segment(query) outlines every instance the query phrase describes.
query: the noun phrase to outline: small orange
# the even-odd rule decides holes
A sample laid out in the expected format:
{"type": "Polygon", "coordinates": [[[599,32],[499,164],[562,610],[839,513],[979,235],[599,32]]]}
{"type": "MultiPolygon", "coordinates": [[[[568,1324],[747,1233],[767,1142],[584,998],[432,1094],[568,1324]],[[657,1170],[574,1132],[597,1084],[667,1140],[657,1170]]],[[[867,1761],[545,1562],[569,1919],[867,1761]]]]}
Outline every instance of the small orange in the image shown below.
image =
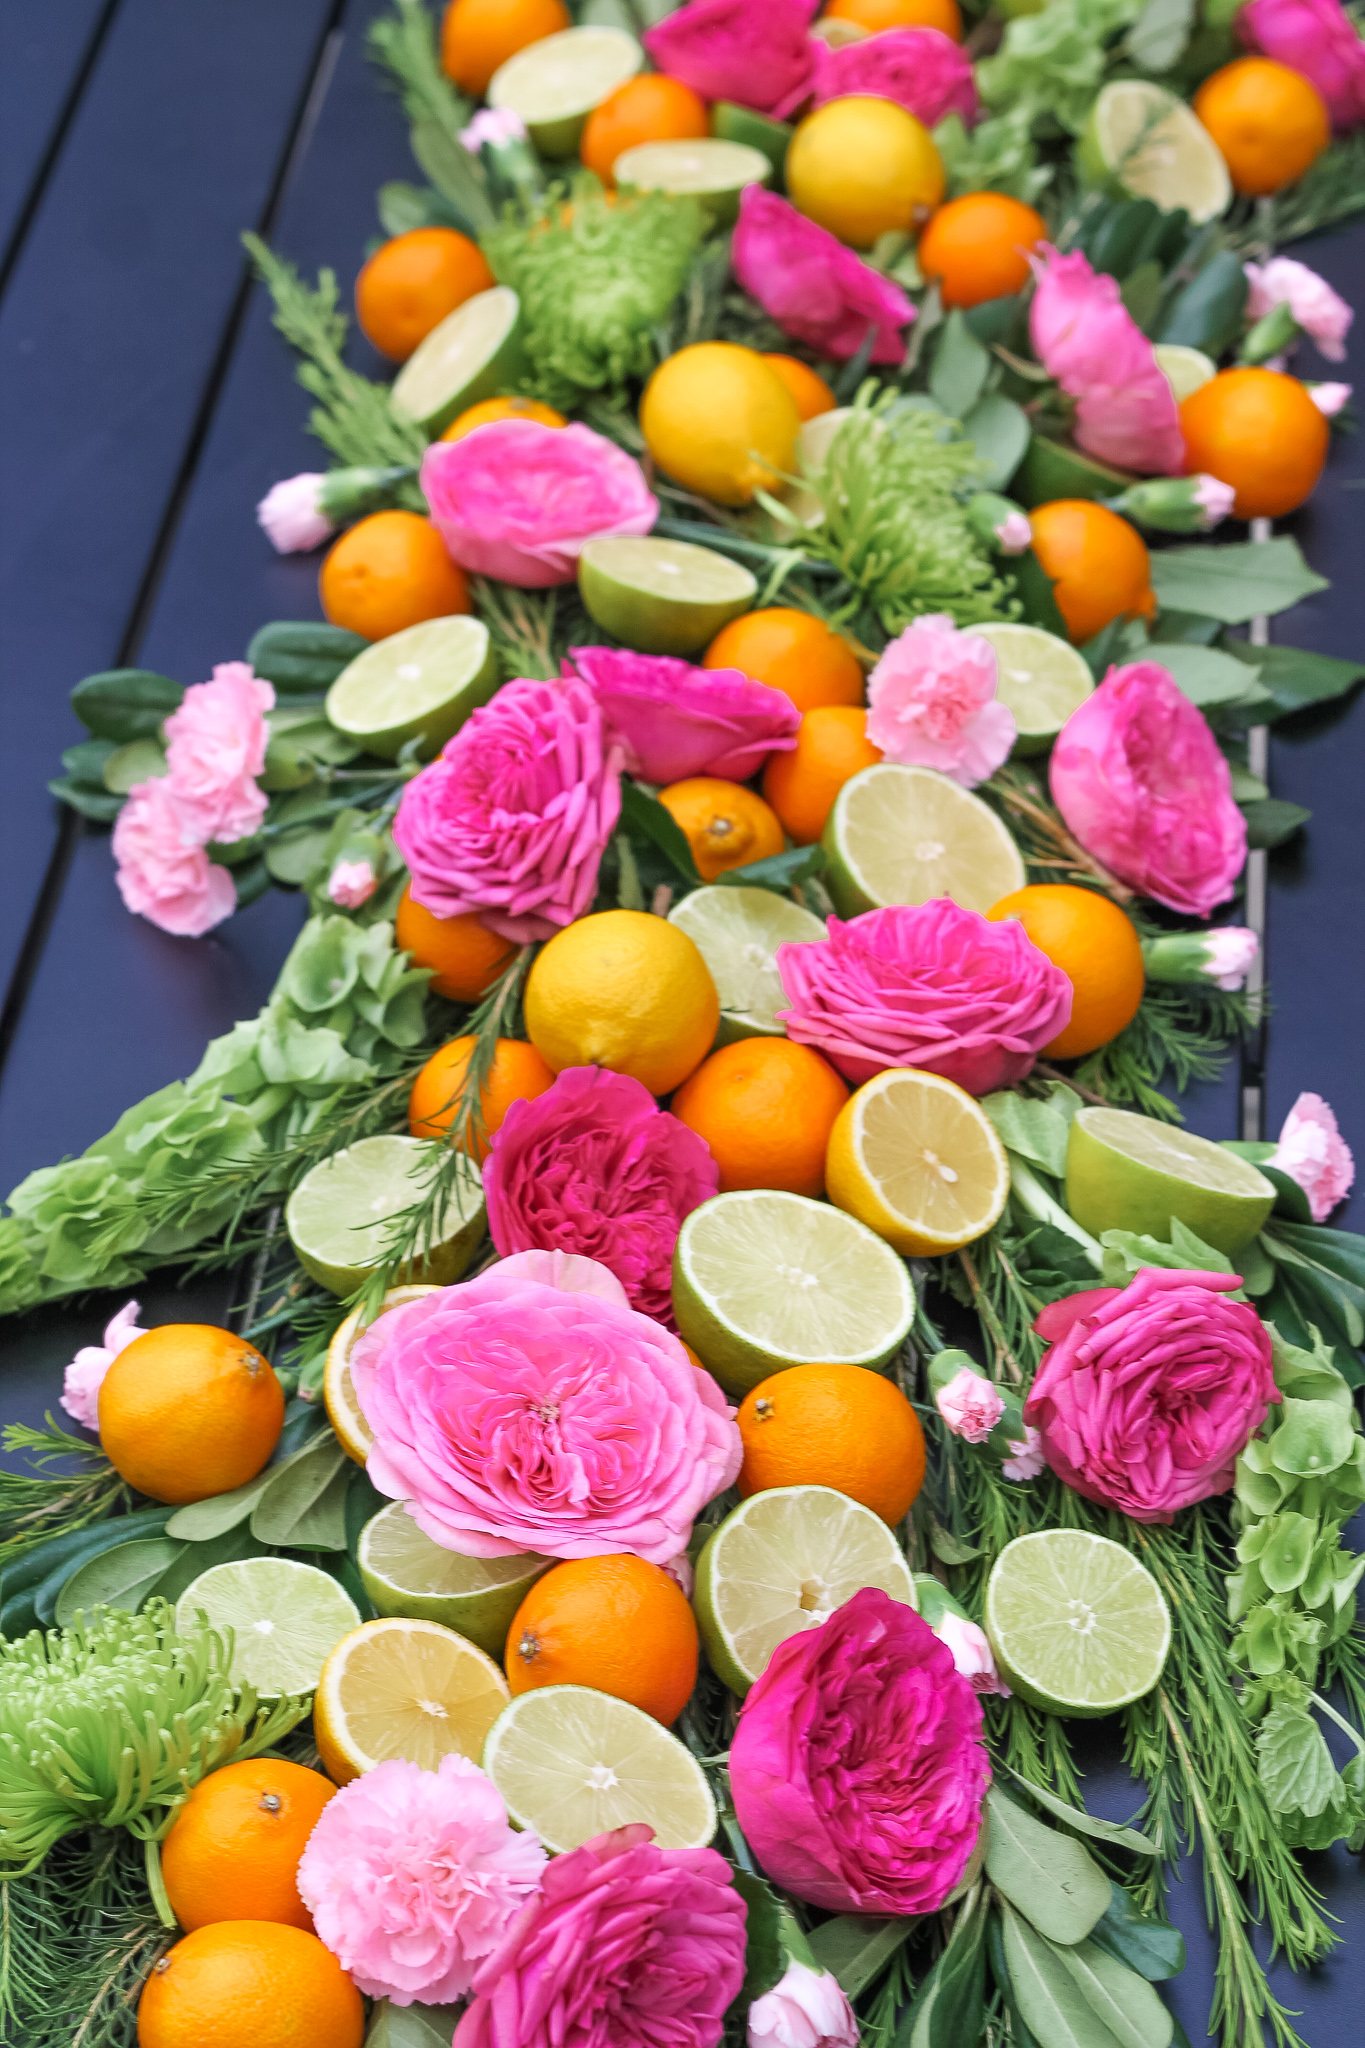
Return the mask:
{"type": "Polygon", "coordinates": [[[829,705],[860,706],[864,701],[864,674],[848,643],[818,618],[793,607],[770,607],[747,613],[724,627],[703,656],[704,668],[736,668],[757,680],[783,691],[803,713],[829,705]]]}
{"type": "Polygon", "coordinates": [[[283,1424],[284,1396],[272,1366],[254,1346],[224,1328],[195,1324],[169,1324],[152,1329],[131,1342],[112,1362],[98,1392],[100,1444],[120,1475],[133,1487],[159,1501],[183,1505],[229,1491],[255,1477],[272,1454],[283,1424]]]}
{"type": "Polygon", "coordinates": [[[696,776],[675,783],[659,791],[659,799],[686,836],[700,875],[708,882],[726,870],[747,865],[782,852],[785,844],[781,824],[765,800],[743,785],[718,777],[696,776]]]}
{"type": "Polygon", "coordinates": [[[681,80],[655,72],[634,76],[616,89],[590,113],[581,138],[580,157],[585,168],[595,173],[608,188],[613,184],[612,168],[617,158],[627,150],[643,143],[707,137],[711,131],[705,102],[681,80]]]}
{"type": "Polygon", "coordinates": [[[1224,156],[1235,191],[1248,196],[1269,196],[1301,177],[1331,141],[1331,120],[1326,105],[1314,85],[1299,72],[1269,58],[1250,56],[1237,59],[1210,75],[1194,97],[1193,110],[1224,156]]]}
{"type": "Polygon", "coordinates": [[[962,40],[962,19],[957,0],[830,0],[823,12],[824,18],[849,21],[873,34],[887,30],[909,27],[928,27],[940,30],[955,41],[962,40]]]}
{"type": "Polygon", "coordinates": [[[381,246],[360,270],[355,286],[357,322],[374,347],[393,360],[404,362],[439,323],[472,296],[492,288],[496,280],[476,242],[451,228],[433,226],[402,233],[381,246]]]}
{"type": "Polygon", "coordinates": [[[565,416],[542,402],[522,397],[503,396],[486,399],[477,403],[458,416],[439,437],[443,441],[458,441],[481,426],[509,419],[522,419],[553,428],[561,428],[570,424],[565,416]]]}
{"type": "Polygon", "coordinates": [[[1290,376],[1260,366],[1224,369],[1188,397],[1180,408],[1181,430],[1185,440],[1187,469],[1191,474],[1208,473],[1236,489],[1234,512],[1239,518],[1278,517],[1300,506],[1313,491],[1323,468],[1330,443],[1330,427],[1302,383],[1290,376]]]}
{"type": "Polygon", "coordinates": [[[456,1002],[477,1003],[490,989],[517,953],[517,945],[490,930],[474,912],[442,919],[413,899],[410,885],[403,892],[395,919],[395,946],[411,954],[413,966],[436,969],[428,986],[436,993],[456,1002]]]}
{"type": "Polygon", "coordinates": [[[969,308],[994,298],[1010,296],[1022,289],[1030,274],[1027,252],[1047,235],[1043,218],[1032,208],[1005,194],[981,190],[950,201],[936,211],[920,238],[917,251],[920,269],[927,280],[938,280],[942,300],[948,307],[969,308]]]}
{"type": "Polygon", "coordinates": [[[811,1484],[830,1487],[869,1508],[893,1526],[903,1518],[920,1490],[925,1474],[925,1443],[920,1423],[911,1404],[891,1379],[861,1366],[814,1363],[786,1369],[757,1384],[745,1397],[736,1415],[745,1454],[737,1483],[741,1497],[777,1487],[811,1484]]]}
{"type": "Polygon", "coordinates": [[[161,1867],[169,1900],[181,1927],[188,1932],[219,1921],[250,1918],[281,1923],[312,1931],[313,1920],[296,1887],[297,1866],[312,1829],[336,1787],[318,1772],[281,1759],[259,1758],[225,1765],[202,1779],[179,1810],[161,1848],[161,1867]]]}
{"type": "MultiPolygon", "coordinates": [[[[472,1149],[481,1163],[489,1154],[488,1137],[499,1130],[513,1101],[537,1098],[552,1086],[556,1076],[535,1048],[524,1041],[501,1037],[480,1096],[480,1112],[486,1137],[476,1135],[472,1149]]],[[[455,1121],[475,1039],[468,1035],[455,1038],[438,1049],[419,1072],[410,1094],[408,1115],[411,1134],[420,1138],[438,1138],[448,1131],[455,1121]]]]}
{"type": "Polygon", "coordinates": [[[573,19],[562,0],[450,0],[441,23],[441,62],[446,73],[463,92],[482,99],[496,70],[509,58],[528,45],[571,27],[573,19]]]}
{"type": "Polygon", "coordinates": [[[1140,939],[1128,915],[1108,898],[1092,890],[1072,885],[1030,885],[1001,899],[986,914],[994,922],[1016,917],[1035,946],[1070,979],[1074,991],[1071,1018],[1063,1031],[1042,1049],[1047,1057],[1074,1058],[1091,1052],[1113,1040],[1131,1021],[1141,1003],[1145,979],[1140,939]]]}
{"type": "Polygon", "coordinates": [[[138,2048],[361,2048],[365,2024],[363,1998],[334,1956],[311,1931],[260,1920],[222,1921],[188,1934],[154,1964],[145,1982],[138,2007],[138,2048]]]}
{"type": "Polygon", "coordinates": [[[796,357],[781,353],[765,353],[762,358],[776,371],[791,392],[803,422],[835,409],[838,403],[835,394],[814,369],[796,357]]]}
{"type": "Polygon", "coordinates": [[[364,518],[339,537],[325,556],[319,575],[319,595],[327,620],[374,642],[431,618],[473,610],[465,574],[451,559],[437,531],[426,518],[406,510],[385,510],[364,518]]]}
{"type": "Polygon", "coordinates": [[[1148,551],[1136,529],[1119,515],[1091,500],[1061,499],[1031,509],[1032,550],[1054,586],[1054,596],[1072,643],[1084,644],[1116,617],[1149,616],[1155,611],[1148,551]]]}
{"type": "Polygon", "coordinates": [[[722,1047],[710,1055],[672,1098],[671,1112],[706,1142],[720,1170],[720,1191],[747,1189],[781,1190],[816,1199],[824,1193],[826,1152],[830,1131],[850,1092],[838,1073],[818,1052],[782,1037],[750,1037],[722,1047]]]}
{"type": "Polygon", "coordinates": [[[802,845],[819,841],[839,790],[853,775],[883,759],[880,751],[866,737],[866,711],[850,706],[834,705],[815,708],[804,713],[795,750],[771,756],[763,777],[763,792],[795,844],[802,845]]]}
{"type": "Polygon", "coordinates": [[[624,1699],[668,1726],[677,1719],[696,1685],[699,1636],[690,1605],[675,1580],[663,1568],[627,1553],[567,1561],[552,1568],[529,1590],[509,1628],[505,1658],[508,1685],[514,1697],[539,1686],[576,1683],[624,1699]]]}

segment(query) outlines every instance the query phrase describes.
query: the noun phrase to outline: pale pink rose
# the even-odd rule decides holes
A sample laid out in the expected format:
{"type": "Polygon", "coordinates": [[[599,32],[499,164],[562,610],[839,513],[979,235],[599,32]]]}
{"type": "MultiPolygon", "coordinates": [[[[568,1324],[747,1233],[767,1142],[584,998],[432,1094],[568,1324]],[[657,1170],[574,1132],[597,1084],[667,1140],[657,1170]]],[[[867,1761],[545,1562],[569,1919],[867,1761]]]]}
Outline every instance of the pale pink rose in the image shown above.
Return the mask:
{"type": "Polygon", "coordinates": [[[359,908],[374,894],[379,882],[370,860],[343,861],[336,862],[329,877],[327,891],[329,899],[340,908],[359,908]]]}
{"type": "Polygon", "coordinates": [[[1323,416],[1330,419],[1336,417],[1351,399],[1353,388],[1349,383],[1333,382],[1308,383],[1305,388],[1313,402],[1323,416]]]}
{"type": "Polygon", "coordinates": [[[644,44],[659,71],[681,80],[706,100],[728,100],[784,120],[808,100],[814,79],[817,46],[807,29],[820,0],[692,0],[643,35],[644,44]]]}
{"type": "Polygon", "coordinates": [[[1024,512],[1012,512],[994,529],[1001,552],[1007,555],[1019,555],[1030,547],[1032,540],[1031,523],[1024,512]]]}
{"type": "Polygon", "coordinates": [[[1330,361],[1342,362],[1346,356],[1345,341],[1354,317],[1353,310],[1318,273],[1295,259],[1279,255],[1262,265],[1250,262],[1243,265],[1249,286],[1246,311],[1251,320],[1258,320],[1281,304],[1286,304],[1299,327],[1314,341],[1320,353],[1330,361]]]}
{"type": "Polygon", "coordinates": [[[1007,758],[1017,734],[1013,713],[997,697],[997,658],[989,640],[957,628],[949,615],[931,614],[916,619],[888,644],[868,680],[867,738],[893,763],[935,768],[969,790],[987,778],[1007,758]]]}
{"type": "Polygon", "coordinates": [[[1000,1678],[988,1638],[977,1624],[946,1606],[933,1631],[950,1651],[956,1669],[978,1695],[1010,1696],[1010,1689],[1000,1678]]]}
{"type": "Polygon", "coordinates": [[[630,1304],[626,1289],[608,1266],[593,1258],[557,1250],[532,1249],[513,1253],[501,1259],[497,1269],[504,1279],[515,1278],[559,1289],[563,1292],[589,1294],[627,1308],[630,1304]]]}
{"type": "Polygon", "coordinates": [[[916,309],[904,292],[826,230],[797,211],[789,202],[753,183],[744,189],[730,250],[736,280],[788,334],[835,358],[850,359],[863,347],[871,327],[877,330],[869,359],[874,364],[897,365],[905,359],[904,329],[916,318],[916,309]]]}
{"type": "Polygon", "coordinates": [[[92,1430],[98,1430],[98,1393],[109,1367],[122,1350],[135,1339],[146,1333],[137,1323],[141,1305],[131,1299],[114,1315],[105,1328],[101,1345],[81,1347],[66,1368],[60,1404],[78,1423],[92,1430]]]}
{"type": "Polygon", "coordinates": [[[134,786],[115,823],[112,838],[118,888],[127,908],[176,936],[200,936],[228,917],[236,905],[236,888],[229,870],[209,861],[200,832],[202,820],[198,809],[187,807],[168,785],[168,778],[162,777],[134,786]]]}
{"type": "Polygon", "coordinates": [[[1204,973],[1222,990],[1232,992],[1241,988],[1259,953],[1259,939],[1255,932],[1247,928],[1227,926],[1212,929],[1203,934],[1205,962],[1204,973]]]}
{"type": "Polygon", "coordinates": [[[1235,488],[1208,474],[1200,473],[1191,480],[1194,486],[1193,495],[1203,514],[1202,526],[1205,531],[1211,530],[1231,514],[1235,501],[1235,488]]]}
{"type": "Polygon", "coordinates": [[[529,589],[574,581],[581,549],[594,537],[648,534],[660,511],[638,462],[614,443],[581,424],[557,429],[527,419],[492,422],[455,442],[436,442],[425,451],[419,479],[436,527],[454,561],[467,570],[529,589]]]}
{"type": "Polygon", "coordinates": [[[664,1564],[663,1568],[679,1587],[688,1601],[692,1599],[695,1587],[695,1571],[687,1551],[682,1551],[664,1564]]]}
{"type": "Polygon", "coordinates": [[[653,784],[668,784],[701,774],[744,782],[757,773],[772,753],[794,749],[802,717],[789,696],[735,669],[704,669],[678,658],[637,653],[627,648],[574,647],[563,665],[564,676],[582,678],[597,700],[610,733],[623,745],[626,772],[653,784]]]}
{"type": "Polygon", "coordinates": [[[1251,0],[1236,15],[1237,31],[1246,47],[1270,57],[1301,73],[1316,87],[1327,106],[1335,127],[1343,132],[1365,120],[1365,48],[1357,28],[1338,0],[1251,0]]]}
{"type": "Polygon", "coordinates": [[[936,1393],[935,1402],[939,1415],[950,1432],[974,1444],[984,1443],[997,1425],[1006,1403],[992,1381],[964,1366],[936,1393]]]}
{"type": "Polygon", "coordinates": [[[1008,1447],[1014,1455],[1002,1462],[1003,1477],[1015,1482],[1031,1481],[1046,1469],[1046,1460],[1042,1452],[1040,1431],[1026,1423],[1024,1437],[1018,1440],[1008,1439],[1008,1447]]]}
{"type": "Polygon", "coordinates": [[[460,131],[459,139],[469,153],[478,156],[484,143],[497,144],[526,140],[527,130],[521,117],[509,108],[498,109],[485,107],[478,110],[469,124],[460,131]]]}
{"type": "Polygon", "coordinates": [[[1031,259],[1037,284],[1030,311],[1030,334],[1040,363],[1076,403],[1074,437],[1079,447],[1100,460],[1141,473],[1176,474],[1184,467],[1184,445],[1174,393],[1156,359],[1153,347],[1122,304],[1118,281],[1107,274],[1094,272],[1082,251],[1063,255],[1043,244],[1043,257],[1031,259]]]}
{"type": "Polygon", "coordinates": [[[277,551],[282,553],[312,550],[321,545],[337,529],[321,508],[321,488],[325,480],[321,473],[303,473],[276,483],[257,507],[258,522],[277,551]]]}
{"type": "Polygon", "coordinates": [[[795,1957],[789,1957],[787,1968],[777,1984],[750,2004],[747,2022],[747,2048],[858,2048],[861,2037],[855,2014],[836,1978],[829,1972],[813,1968],[795,1957]]]}
{"type": "Polygon", "coordinates": [[[216,664],[211,681],[188,687],[180,706],[165,721],[168,784],[179,802],[194,815],[200,844],[232,842],[252,836],[265,815],[267,797],[255,779],[263,772],[269,734],[264,715],[275,705],[274,685],[256,676],[247,662],[216,664]]]}
{"type": "Polygon", "coordinates": [[[1321,1224],[1351,1189],[1355,1177],[1353,1155],[1340,1134],[1336,1117],[1328,1103],[1318,1094],[1305,1091],[1298,1096],[1281,1127],[1276,1150],[1269,1163],[1281,1170],[1304,1189],[1314,1222],[1321,1224]]]}
{"type": "Polygon", "coordinates": [[[970,128],[980,112],[971,58],[963,48],[939,30],[928,26],[886,30],[836,49],[816,40],[813,106],[846,96],[871,96],[893,100],[931,129],[947,116],[956,113],[970,128]]]}

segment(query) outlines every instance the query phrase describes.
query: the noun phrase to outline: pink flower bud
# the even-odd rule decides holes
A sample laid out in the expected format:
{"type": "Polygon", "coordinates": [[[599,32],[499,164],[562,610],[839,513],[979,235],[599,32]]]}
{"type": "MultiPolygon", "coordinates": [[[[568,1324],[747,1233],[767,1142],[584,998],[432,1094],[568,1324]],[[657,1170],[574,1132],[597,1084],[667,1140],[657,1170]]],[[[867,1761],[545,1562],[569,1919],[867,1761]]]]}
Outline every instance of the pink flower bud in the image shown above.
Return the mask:
{"type": "Polygon", "coordinates": [[[98,1393],[109,1367],[126,1346],[146,1332],[137,1325],[141,1305],[131,1299],[114,1316],[105,1328],[101,1345],[82,1347],[66,1368],[60,1404],[77,1422],[90,1429],[98,1429],[98,1393]]]}
{"type": "Polygon", "coordinates": [[[497,109],[486,106],[478,111],[470,122],[460,133],[460,141],[470,154],[478,155],[484,143],[495,144],[526,140],[527,130],[520,116],[510,108],[497,109]]]}
{"type": "Polygon", "coordinates": [[[1292,258],[1279,256],[1262,265],[1248,262],[1243,266],[1249,286],[1246,308],[1248,317],[1257,321],[1281,305],[1286,305],[1299,327],[1313,339],[1322,355],[1334,362],[1346,359],[1345,339],[1354,318],[1353,309],[1310,267],[1292,258]]]}
{"type": "Polygon", "coordinates": [[[778,1983],[751,2004],[748,2015],[747,2048],[858,2048],[860,2037],[857,2020],[836,1978],[791,1956],[786,1971],[778,1983]]]}
{"type": "Polygon", "coordinates": [[[689,1554],[684,1550],[665,1562],[661,1568],[673,1579],[688,1600],[692,1599],[695,1586],[695,1573],[689,1554]]]}
{"type": "Polygon", "coordinates": [[[1259,952],[1259,940],[1255,932],[1247,928],[1227,926],[1211,930],[1203,935],[1205,954],[1205,974],[1222,990],[1232,992],[1241,988],[1259,952]]]}
{"type": "Polygon", "coordinates": [[[1209,474],[1200,473],[1192,479],[1194,500],[1202,508],[1204,530],[1210,530],[1231,514],[1236,496],[1234,488],[1209,474]]]}
{"type": "Polygon", "coordinates": [[[993,1694],[1010,1697],[1010,1689],[1001,1681],[989,1641],[981,1627],[946,1606],[934,1632],[949,1650],[958,1673],[966,1679],[978,1695],[993,1694]]]}
{"type": "Polygon", "coordinates": [[[1015,1482],[1025,1482],[1037,1477],[1047,1466],[1042,1452],[1040,1432],[1026,1423],[1024,1438],[1020,1440],[1008,1439],[1008,1446],[1013,1456],[1002,1463],[1003,1477],[1015,1482]]]}
{"type": "Polygon", "coordinates": [[[1349,1193],[1355,1178],[1353,1155],[1341,1135],[1334,1112],[1321,1096],[1306,1091],[1297,1097],[1280,1131],[1276,1152],[1268,1163],[1278,1168],[1305,1190],[1314,1222],[1322,1223],[1334,1207],[1349,1193]]]}
{"type": "Polygon", "coordinates": [[[1025,514],[1013,511],[994,529],[1002,554],[1017,555],[1027,550],[1032,540],[1031,523],[1025,514]]]}
{"type": "Polygon", "coordinates": [[[334,524],[321,509],[320,494],[324,479],[321,473],[302,473],[275,484],[257,506],[258,521],[276,550],[282,553],[311,551],[328,539],[335,530],[334,524]]]}
{"type": "Polygon", "coordinates": [[[363,860],[338,861],[332,870],[328,881],[327,892],[330,901],[341,908],[350,909],[359,908],[374,894],[378,881],[372,862],[363,860]]]}
{"type": "Polygon", "coordinates": [[[1336,382],[1308,383],[1305,388],[1318,410],[1328,419],[1336,417],[1350,400],[1353,389],[1351,384],[1336,382]]]}
{"type": "Polygon", "coordinates": [[[954,1434],[971,1443],[985,1443],[998,1422],[1005,1406],[1003,1398],[992,1382],[965,1366],[936,1394],[936,1406],[945,1425],[954,1434]]]}

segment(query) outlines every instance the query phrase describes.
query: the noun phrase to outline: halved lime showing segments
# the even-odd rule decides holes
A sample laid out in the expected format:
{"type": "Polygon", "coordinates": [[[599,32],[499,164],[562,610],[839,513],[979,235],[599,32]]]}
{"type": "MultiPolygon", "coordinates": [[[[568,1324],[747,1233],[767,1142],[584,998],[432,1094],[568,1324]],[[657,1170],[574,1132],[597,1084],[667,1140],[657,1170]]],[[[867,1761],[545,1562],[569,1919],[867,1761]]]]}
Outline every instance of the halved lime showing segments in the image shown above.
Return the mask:
{"type": "Polygon", "coordinates": [[[700,650],[731,620],[751,607],[757,594],[757,581],[749,570],[710,548],[660,538],[621,536],[590,540],[579,556],[578,582],[584,605],[593,619],[629,647],[652,654],[684,655],[700,650]]]}
{"type": "Polygon", "coordinates": [[[1096,682],[1084,657],[1067,642],[1041,628],[1025,625],[993,623],[970,628],[993,645],[997,656],[997,696],[1014,714],[1018,734],[1012,752],[1028,756],[1046,750],[1073,712],[1092,694],[1096,682]]]}
{"type": "Polygon", "coordinates": [[[427,335],[397,375],[389,398],[393,411],[416,422],[429,436],[436,437],[455,417],[477,401],[511,390],[526,361],[521,341],[520,299],[510,287],[497,286],[469,298],[427,335]]]}
{"type": "Polygon", "coordinates": [[[833,1489],[805,1484],[758,1492],[731,1513],[707,1541],[697,1564],[695,1601],[698,1623],[711,1665],[729,1688],[742,1697],[767,1666],[779,1643],[823,1623],[828,1615],[863,1588],[876,1587],[907,1606],[917,1606],[913,1577],[893,1533],[877,1514],[833,1489]]]}
{"type": "Polygon", "coordinates": [[[531,1553],[487,1558],[465,1556],[439,1545],[421,1531],[402,1502],[395,1502],[375,1515],[362,1529],[357,1548],[357,1562],[365,1588],[378,1614],[435,1621],[471,1640],[490,1655],[501,1660],[510,1624],[528,1589],[554,1560],[531,1553]]]}
{"type": "Polygon", "coordinates": [[[1077,149],[1077,164],[1087,179],[1151,201],[1168,212],[1182,207],[1197,226],[1221,216],[1230,202],[1233,190],[1225,161],[1212,137],[1184,101],[1153,83],[1128,78],[1110,83],[1099,94],[1077,149]]]}
{"type": "Polygon", "coordinates": [[[1169,1240],[1172,1221],[1178,1218],[1206,1243],[1230,1256],[1250,1242],[1264,1226],[1276,1199],[1276,1188],[1256,1167],[1221,1146],[1179,1127],[1128,1111],[1090,1106],[1079,1111],[1071,1124],[1066,1165],[1066,1204],[1076,1222],[1095,1236],[1114,1228],[1169,1240]]]}
{"type": "Polygon", "coordinates": [[[487,94],[488,106],[517,113],[526,126],[531,141],[543,157],[563,158],[575,155],[587,117],[610,94],[640,70],[646,58],[637,40],[619,28],[583,26],[564,30],[527,45],[505,61],[493,75],[487,94]]]}
{"type": "Polygon", "coordinates": [[[885,1242],[861,1222],[821,1202],[779,1191],[746,1190],[721,1193],[690,1213],[679,1234],[673,1262],[673,1306],[681,1334],[727,1391],[740,1396],[771,1373],[804,1362],[880,1366],[907,1337],[916,1302],[907,1267],[885,1242]]]}
{"type": "Polygon", "coordinates": [[[729,226],[737,217],[740,197],[745,186],[770,182],[774,167],[770,155],[745,141],[710,138],[645,142],[621,153],[611,168],[619,191],[661,190],[677,196],[697,197],[715,222],[729,226]]]}
{"type": "Polygon", "coordinates": [[[1094,460],[1068,444],[1034,433],[1010,485],[1011,495],[1027,508],[1065,498],[1108,499],[1117,496],[1137,481],[1136,477],[1094,460]]]}
{"type": "Polygon", "coordinates": [[[1002,1677],[1027,1702],[1052,1713],[1087,1718],[1110,1713],[1146,1695],[1160,1678],[1172,1637],[1168,1606],[1153,1576],[1121,1544],[1081,1531],[1050,1530],[1017,1537],[1004,1548],[991,1571],[986,1593],[985,1624],[1002,1677]]]}
{"type": "Polygon", "coordinates": [[[841,915],[849,917],[875,907],[921,904],[942,896],[983,914],[1004,896],[1024,886],[1026,877],[1022,855],[1004,824],[984,802],[935,770],[882,762],[860,772],[844,784],[831,811],[822,840],[830,864],[823,879],[841,915]]]}
{"type": "Polygon", "coordinates": [[[720,101],[712,107],[711,119],[713,135],[723,141],[747,146],[758,151],[767,158],[772,168],[774,182],[780,184],[788,145],[794,131],[792,123],[776,120],[734,102],[720,101]]]}
{"type": "Polygon", "coordinates": [[[824,920],[774,892],[761,888],[716,885],[700,888],[682,899],[669,913],[669,920],[695,941],[715,984],[722,1008],[717,1043],[758,1035],[785,1035],[774,1013],[787,1002],[776,964],[776,947],[785,942],[820,942],[827,936],[824,920]]]}
{"type": "MultiPolygon", "coordinates": [[[[406,1136],[384,1135],[360,1140],[312,1168],[291,1194],[285,1210],[286,1228],[299,1261],[317,1282],[341,1298],[351,1293],[385,1260],[396,1226],[392,1221],[427,1197],[442,1156],[442,1146],[406,1136]]],[[[446,1286],[461,1277],[484,1233],[485,1213],[480,1172],[472,1160],[457,1154],[447,1200],[434,1239],[426,1238],[412,1264],[411,1278],[446,1286]]]]}
{"type": "Polygon", "coordinates": [[[499,686],[499,668],[486,625],[469,615],[432,618],[378,641],[353,660],[328,690],[326,715],[336,729],[354,738],[370,752],[393,761],[408,741],[420,739],[424,756],[432,758],[477,708],[488,702],[499,686]]]}
{"type": "Polygon", "coordinates": [[[1170,385],[1178,405],[1217,374],[1217,364],[1200,349],[1177,343],[1156,343],[1153,351],[1158,364],[1170,385]]]}
{"type": "Polygon", "coordinates": [[[176,1606],[176,1625],[181,1632],[191,1628],[200,1610],[216,1631],[233,1631],[232,1678],[264,1695],[307,1692],[317,1685],[324,1663],[337,1642],[361,1624],[359,1612],[342,1587],[327,1572],[291,1559],[269,1556],[219,1564],[202,1573],[182,1594],[176,1606]]]}

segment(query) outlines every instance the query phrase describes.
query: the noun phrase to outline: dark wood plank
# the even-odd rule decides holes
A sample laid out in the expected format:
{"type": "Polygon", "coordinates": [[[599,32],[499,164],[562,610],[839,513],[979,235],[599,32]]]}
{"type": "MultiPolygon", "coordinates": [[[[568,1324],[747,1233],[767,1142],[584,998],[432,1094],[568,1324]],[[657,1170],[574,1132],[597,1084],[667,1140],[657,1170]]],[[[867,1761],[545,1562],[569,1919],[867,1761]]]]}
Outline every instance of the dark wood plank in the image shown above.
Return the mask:
{"type": "Polygon", "coordinates": [[[0,277],[9,271],[28,222],[34,213],[104,35],[116,11],[119,0],[63,0],[55,6],[40,0],[5,0],[0,7],[0,277]]]}

